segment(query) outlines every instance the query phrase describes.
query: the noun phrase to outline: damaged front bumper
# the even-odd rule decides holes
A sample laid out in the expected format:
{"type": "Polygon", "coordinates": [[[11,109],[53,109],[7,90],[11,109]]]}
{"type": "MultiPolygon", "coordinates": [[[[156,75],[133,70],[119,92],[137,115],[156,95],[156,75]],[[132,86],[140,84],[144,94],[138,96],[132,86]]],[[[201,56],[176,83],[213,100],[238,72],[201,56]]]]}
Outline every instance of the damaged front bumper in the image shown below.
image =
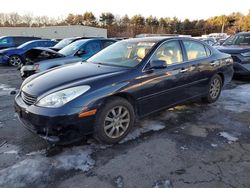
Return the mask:
{"type": "Polygon", "coordinates": [[[65,111],[65,109],[51,109],[38,107],[34,105],[29,106],[24,103],[19,95],[17,95],[15,101],[15,110],[17,114],[20,121],[25,128],[34,133],[38,135],[47,141],[52,144],[69,144],[78,141],[82,139],[87,135],[93,132],[94,116],[84,117],[85,118],[80,118],[78,113],[75,112],[76,109],[65,111]]]}

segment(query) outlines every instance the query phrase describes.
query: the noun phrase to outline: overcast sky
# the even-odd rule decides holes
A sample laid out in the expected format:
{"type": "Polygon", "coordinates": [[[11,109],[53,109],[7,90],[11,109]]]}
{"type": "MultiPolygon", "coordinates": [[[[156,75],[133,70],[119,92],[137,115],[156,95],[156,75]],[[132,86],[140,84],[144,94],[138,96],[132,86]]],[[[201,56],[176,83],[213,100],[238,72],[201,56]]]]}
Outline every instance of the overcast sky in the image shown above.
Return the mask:
{"type": "Polygon", "coordinates": [[[0,7],[0,12],[4,12],[6,13],[13,12],[17,12],[20,14],[31,13],[34,15],[46,15],[52,17],[65,17],[68,13],[81,14],[87,11],[92,11],[95,15],[99,15],[103,12],[111,12],[116,15],[122,15],[127,14],[130,16],[137,14],[142,14],[140,15],[147,16],[152,15],[158,17],[173,17],[175,16],[183,20],[183,19],[188,18],[192,20],[195,19],[207,18],[212,16],[224,14],[229,14],[233,12],[240,12],[244,14],[247,14],[250,8],[250,0],[1,0],[2,4],[0,7]]]}

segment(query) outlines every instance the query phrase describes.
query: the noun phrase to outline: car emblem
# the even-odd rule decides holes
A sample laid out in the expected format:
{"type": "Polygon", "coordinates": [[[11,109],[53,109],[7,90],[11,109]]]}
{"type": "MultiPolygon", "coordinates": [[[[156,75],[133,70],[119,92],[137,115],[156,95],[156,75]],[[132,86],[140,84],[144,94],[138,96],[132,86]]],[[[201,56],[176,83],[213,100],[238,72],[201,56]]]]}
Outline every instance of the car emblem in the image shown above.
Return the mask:
{"type": "Polygon", "coordinates": [[[26,86],[29,88],[33,86],[33,85],[34,84],[30,84],[26,86]]]}

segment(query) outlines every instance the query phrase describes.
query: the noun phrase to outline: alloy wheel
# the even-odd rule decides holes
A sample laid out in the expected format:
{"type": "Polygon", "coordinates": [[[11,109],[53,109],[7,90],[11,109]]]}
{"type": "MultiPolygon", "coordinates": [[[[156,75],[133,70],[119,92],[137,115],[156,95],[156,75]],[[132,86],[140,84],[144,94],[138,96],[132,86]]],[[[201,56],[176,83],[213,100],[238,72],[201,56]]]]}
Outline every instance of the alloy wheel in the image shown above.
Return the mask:
{"type": "Polygon", "coordinates": [[[20,65],[22,62],[20,57],[16,56],[12,56],[12,58],[11,56],[9,62],[12,66],[16,66],[15,67],[20,65]]]}
{"type": "Polygon", "coordinates": [[[122,136],[125,133],[129,126],[131,120],[130,118],[130,114],[127,108],[123,106],[117,106],[108,111],[108,112],[105,118],[104,123],[104,131],[107,136],[111,138],[118,138],[122,136]]]}
{"type": "Polygon", "coordinates": [[[221,87],[221,83],[219,79],[215,78],[212,82],[210,86],[210,90],[209,92],[210,96],[212,99],[216,99],[220,93],[221,87]]]}

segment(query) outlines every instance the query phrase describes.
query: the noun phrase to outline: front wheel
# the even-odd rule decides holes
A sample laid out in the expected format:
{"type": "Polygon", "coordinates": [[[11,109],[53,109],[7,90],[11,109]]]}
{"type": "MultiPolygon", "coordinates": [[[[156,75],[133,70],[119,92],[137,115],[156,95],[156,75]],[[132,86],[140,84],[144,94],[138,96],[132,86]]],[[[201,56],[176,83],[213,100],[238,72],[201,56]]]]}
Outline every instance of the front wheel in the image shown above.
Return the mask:
{"type": "Polygon", "coordinates": [[[13,55],[9,57],[9,64],[12,66],[17,67],[21,65],[22,64],[22,60],[21,57],[20,57],[16,55],[13,55]]]}
{"type": "Polygon", "coordinates": [[[203,98],[205,102],[209,103],[213,103],[218,100],[219,97],[221,92],[222,88],[223,85],[221,76],[217,75],[213,76],[209,83],[207,95],[205,98],[203,98]]]}
{"type": "Polygon", "coordinates": [[[95,127],[94,136],[97,140],[103,143],[109,144],[113,144],[118,142],[124,138],[130,131],[134,124],[135,116],[134,110],[132,105],[126,100],[120,97],[112,97],[112,98],[108,100],[98,113],[96,119],[95,127]]]}

